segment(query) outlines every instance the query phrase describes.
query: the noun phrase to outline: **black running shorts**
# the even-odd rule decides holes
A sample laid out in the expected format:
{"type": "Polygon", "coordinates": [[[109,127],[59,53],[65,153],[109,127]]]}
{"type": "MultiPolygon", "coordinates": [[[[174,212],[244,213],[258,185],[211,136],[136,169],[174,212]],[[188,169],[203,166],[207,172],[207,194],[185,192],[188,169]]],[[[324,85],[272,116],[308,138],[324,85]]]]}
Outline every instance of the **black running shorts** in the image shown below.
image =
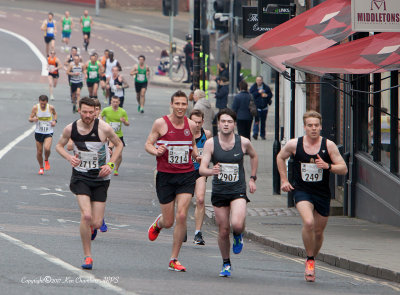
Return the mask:
{"type": "Polygon", "coordinates": [[[307,201],[313,204],[314,208],[321,216],[328,217],[330,213],[330,199],[328,198],[324,198],[314,194],[311,194],[307,192],[295,190],[293,196],[296,204],[301,201],[307,201]]]}
{"type": "Polygon", "coordinates": [[[148,83],[146,82],[142,82],[144,83],[136,82],[135,80],[135,87],[136,93],[140,93],[143,88],[147,89],[147,87],[148,83]]]}
{"type": "Polygon", "coordinates": [[[87,81],[87,83],[86,81],[87,87],[93,87],[95,83],[96,84],[99,84],[99,81],[95,82],[91,82],[87,81]]]}
{"type": "Polygon", "coordinates": [[[83,85],[83,83],[81,82],[79,83],[70,83],[71,91],[72,93],[76,92],[78,88],[82,89],[83,85]]]}
{"type": "Polygon", "coordinates": [[[54,36],[45,36],[44,39],[45,43],[47,44],[51,42],[51,41],[56,39],[55,38],[54,36]]]}
{"type": "Polygon", "coordinates": [[[226,207],[230,206],[230,203],[235,200],[237,199],[241,199],[241,198],[246,200],[246,203],[250,202],[250,201],[246,195],[245,193],[241,194],[231,194],[227,195],[221,194],[212,194],[211,197],[211,201],[213,206],[218,207],[226,207]]]}
{"type": "Polygon", "coordinates": [[[35,140],[38,142],[43,143],[45,139],[49,137],[53,137],[53,133],[48,134],[36,133],[35,131],[35,140]]]}
{"type": "Polygon", "coordinates": [[[71,192],[77,195],[85,195],[89,196],[92,202],[105,202],[107,198],[107,193],[110,182],[110,180],[100,181],[92,181],[79,179],[73,176],[71,177],[70,188],[71,192]]]}
{"type": "Polygon", "coordinates": [[[157,194],[160,204],[167,204],[176,199],[176,195],[186,193],[191,194],[193,197],[195,186],[195,182],[196,180],[195,175],[195,171],[184,173],[173,173],[157,172],[156,181],[156,190],[157,194]]]}

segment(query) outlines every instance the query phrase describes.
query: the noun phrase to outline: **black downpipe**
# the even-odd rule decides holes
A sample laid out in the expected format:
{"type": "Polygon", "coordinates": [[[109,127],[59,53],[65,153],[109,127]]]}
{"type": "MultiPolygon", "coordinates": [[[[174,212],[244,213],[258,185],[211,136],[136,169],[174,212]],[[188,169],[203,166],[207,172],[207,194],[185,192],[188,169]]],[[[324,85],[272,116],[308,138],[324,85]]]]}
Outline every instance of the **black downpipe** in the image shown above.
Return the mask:
{"type": "Polygon", "coordinates": [[[279,90],[280,82],[279,84],[280,75],[278,71],[275,71],[275,139],[273,145],[273,193],[279,195],[280,193],[280,177],[277,165],[277,160],[276,158],[279,152],[280,152],[281,146],[279,139],[279,128],[280,130],[279,121],[279,104],[280,88],[279,90]]]}
{"type": "MultiPolygon", "coordinates": [[[[296,88],[295,79],[295,69],[291,68],[290,70],[291,80],[291,94],[290,115],[290,139],[294,138],[295,136],[295,100],[296,96],[295,93],[296,88]]],[[[289,182],[293,185],[293,168],[294,163],[293,156],[291,156],[288,162],[288,178],[289,182]]],[[[293,192],[288,192],[287,200],[287,204],[288,208],[293,207],[294,207],[294,203],[293,192]]]]}

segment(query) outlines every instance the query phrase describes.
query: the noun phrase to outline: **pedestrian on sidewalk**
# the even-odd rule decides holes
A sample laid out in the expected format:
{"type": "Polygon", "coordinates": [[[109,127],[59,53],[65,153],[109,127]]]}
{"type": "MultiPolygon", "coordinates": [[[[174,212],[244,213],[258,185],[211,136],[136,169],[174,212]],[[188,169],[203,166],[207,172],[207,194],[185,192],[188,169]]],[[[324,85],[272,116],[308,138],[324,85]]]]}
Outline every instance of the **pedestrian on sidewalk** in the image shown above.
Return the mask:
{"type": "Polygon", "coordinates": [[[251,98],[251,96],[248,91],[248,86],[247,82],[243,80],[239,84],[240,93],[235,96],[233,101],[232,110],[236,112],[237,118],[237,126],[238,134],[246,138],[250,139],[251,130],[251,126],[253,121],[253,116],[250,111],[249,107],[251,98]]]}
{"type": "Polygon", "coordinates": [[[211,201],[214,207],[215,218],[219,228],[218,243],[223,261],[223,266],[219,275],[222,277],[231,277],[230,244],[229,238],[231,226],[233,233],[233,245],[232,249],[234,254],[238,254],[242,251],[243,245],[243,239],[242,234],[244,230],[248,199],[246,193],[246,182],[243,161],[245,153],[250,156],[251,174],[249,182],[250,193],[256,192],[256,176],[258,165],[258,156],[249,139],[234,134],[236,119],[236,113],[230,109],[224,109],[218,113],[217,117],[219,129],[218,135],[206,141],[200,166],[200,175],[207,176],[213,176],[212,187],[211,201]],[[208,168],[210,161],[214,163],[213,169],[208,168]]]}
{"type": "Polygon", "coordinates": [[[315,282],[315,263],[314,259],[319,252],[323,242],[323,233],[328,221],[330,206],[331,193],[329,186],[329,178],[331,172],[339,175],[344,175],[348,172],[346,164],[341,156],[335,143],[319,135],[322,129],[322,117],[317,111],[308,111],[303,116],[305,136],[294,139],[290,139],[277,156],[277,163],[282,183],[281,186],[282,191],[287,192],[293,191],[294,200],[303,222],[302,235],[307,257],[305,265],[305,278],[307,282],[315,282]],[[285,161],[291,156],[294,156],[293,181],[291,184],[287,177],[287,169],[285,161]]]}
{"type": "Polygon", "coordinates": [[[192,35],[190,34],[186,34],[186,45],[185,45],[183,50],[185,54],[185,64],[187,75],[187,79],[182,83],[191,83],[192,81],[193,62],[194,56],[194,51],[192,39],[192,35]]]}
{"type": "Polygon", "coordinates": [[[204,121],[203,128],[206,130],[212,131],[212,122],[215,116],[214,111],[208,99],[206,99],[206,95],[204,91],[199,89],[198,89],[194,91],[193,99],[195,103],[194,107],[192,108],[195,110],[200,110],[203,112],[204,116],[204,121]]]}
{"type": "Polygon", "coordinates": [[[167,73],[169,69],[169,55],[167,51],[165,49],[161,51],[160,61],[157,70],[156,75],[158,75],[165,76],[167,73]]]}
{"type": "Polygon", "coordinates": [[[271,90],[268,85],[263,82],[263,77],[259,75],[256,79],[256,83],[254,83],[250,89],[250,93],[254,98],[255,102],[258,112],[258,116],[254,119],[253,133],[253,137],[256,141],[258,139],[259,131],[260,129],[260,136],[262,140],[266,140],[266,122],[268,111],[268,106],[272,104],[272,94],[271,90]]]}

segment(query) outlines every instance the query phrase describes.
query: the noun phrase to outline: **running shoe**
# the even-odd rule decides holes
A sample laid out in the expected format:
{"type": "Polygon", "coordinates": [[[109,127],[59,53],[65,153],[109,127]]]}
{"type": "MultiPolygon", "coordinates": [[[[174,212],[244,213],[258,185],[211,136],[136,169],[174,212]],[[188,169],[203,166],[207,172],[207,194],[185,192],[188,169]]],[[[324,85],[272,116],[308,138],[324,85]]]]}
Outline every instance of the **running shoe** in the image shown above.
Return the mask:
{"type": "Polygon", "coordinates": [[[225,265],[224,263],[221,271],[219,275],[221,277],[230,277],[231,275],[231,265],[227,263],[225,265]]]}
{"type": "Polygon", "coordinates": [[[162,214],[160,214],[149,228],[148,231],[148,237],[150,241],[152,241],[156,240],[161,230],[157,225],[158,220],[161,218],[162,214]]]}
{"type": "Polygon", "coordinates": [[[238,254],[242,251],[243,245],[243,239],[242,234],[238,234],[240,235],[233,235],[233,244],[232,249],[234,254],[238,254]]]}
{"type": "Polygon", "coordinates": [[[43,175],[44,173],[44,169],[42,168],[40,168],[38,172],[39,175],[43,175]]]}
{"type": "Polygon", "coordinates": [[[93,265],[93,260],[90,256],[86,256],[84,259],[84,265],[83,263],[81,267],[84,269],[92,269],[93,265]]]}
{"type": "Polygon", "coordinates": [[[187,242],[187,231],[183,240],[183,242],[187,242]]]}
{"type": "Polygon", "coordinates": [[[305,280],[308,282],[314,282],[315,280],[315,261],[311,259],[310,259],[306,261],[305,266],[305,280]]]}
{"type": "Polygon", "coordinates": [[[73,104],[73,113],[76,113],[76,104],[73,104]]]}
{"type": "Polygon", "coordinates": [[[138,107],[138,112],[140,112],[141,108],[139,104],[138,107]]]}
{"type": "Polygon", "coordinates": [[[97,229],[93,229],[92,225],[91,228],[91,240],[94,240],[97,234],[97,229]]]}
{"type": "Polygon", "coordinates": [[[144,113],[144,108],[141,107],[140,109],[140,113],[144,113]]]}
{"type": "Polygon", "coordinates": [[[117,170],[114,170],[114,176],[118,176],[119,174],[117,170]]]}
{"type": "Polygon", "coordinates": [[[172,271],[180,271],[185,272],[186,270],[186,268],[180,264],[180,262],[176,259],[172,259],[174,260],[170,260],[169,264],[169,268],[168,269],[172,271]]]}
{"type": "Polygon", "coordinates": [[[50,100],[55,100],[54,96],[52,94],[50,97],[50,100]]]}
{"type": "Polygon", "coordinates": [[[202,234],[203,233],[199,232],[195,235],[194,239],[194,243],[198,245],[205,245],[205,242],[202,236],[202,234]]]}
{"type": "Polygon", "coordinates": [[[105,222],[105,220],[103,217],[103,222],[101,228],[100,226],[100,231],[103,232],[107,232],[108,228],[105,222]]]}
{"type": "Polygon", "coordinates": [[[44,169],[46,170],[50,170],[50,166],[49,161],[45,161],[45,164],[44,169]]]}

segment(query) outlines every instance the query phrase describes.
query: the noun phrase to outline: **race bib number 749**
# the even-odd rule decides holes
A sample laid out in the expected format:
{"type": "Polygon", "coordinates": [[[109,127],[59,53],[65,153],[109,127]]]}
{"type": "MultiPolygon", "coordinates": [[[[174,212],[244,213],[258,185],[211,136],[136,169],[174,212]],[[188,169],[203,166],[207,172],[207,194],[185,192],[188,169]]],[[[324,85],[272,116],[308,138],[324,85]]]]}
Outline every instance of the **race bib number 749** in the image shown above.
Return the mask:
{"type": "Polygon", "coordinates": [[[322,168],[318,168],[316,164],[310,163],[301,163],[301,172],[302,180],[306,182],[317,182],[322,181],[323,175],[323,170],[322,168]]]}

